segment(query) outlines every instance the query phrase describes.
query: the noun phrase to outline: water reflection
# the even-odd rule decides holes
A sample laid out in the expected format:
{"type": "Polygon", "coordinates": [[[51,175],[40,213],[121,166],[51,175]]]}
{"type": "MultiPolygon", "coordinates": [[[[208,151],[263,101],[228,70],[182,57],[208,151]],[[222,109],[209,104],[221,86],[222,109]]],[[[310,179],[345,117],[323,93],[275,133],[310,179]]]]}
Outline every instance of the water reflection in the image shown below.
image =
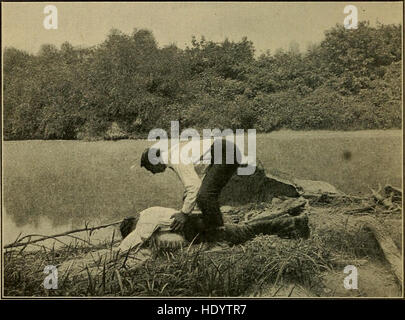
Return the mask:
{"type": "MultiPolygon", "coordinates": [[[[68,231],[85,228],[85,225],[76,225],[71,222],[73,221],[66,221],[66,224],[56,226],[49,218],[41,216],[32,224],[26,224],[18,226],[12,218],[3,211],[3,243],[6,245],[28,235],[35,235],[32,240],[40,238],[36,236],[47,236],[60,234],[68,231]]],[[[68,236],[57,237],[58,240],[52,239],[39,242],[38,245],[32,245],[28,246],[25,250],[33,250],[38,249],[38,246],[44,246],[49,249],[53,247],[57,248],[66,244],[90,242],[94,245],[96,245],[101,242],[110,241],[114,236],[114,239],[120,239],[118,226],[112,226],[103,229],[97,230],[89,234],[89,232],[79,232],[72,234],[75,238],[68,236]],[[78,240],[80,239],[85,241],[78,240]]],[[[28,238],[23,240],[23,242],[29,240],[28,238]]],[[[96,226],[92,224],[88,227],[96,226]]]]}

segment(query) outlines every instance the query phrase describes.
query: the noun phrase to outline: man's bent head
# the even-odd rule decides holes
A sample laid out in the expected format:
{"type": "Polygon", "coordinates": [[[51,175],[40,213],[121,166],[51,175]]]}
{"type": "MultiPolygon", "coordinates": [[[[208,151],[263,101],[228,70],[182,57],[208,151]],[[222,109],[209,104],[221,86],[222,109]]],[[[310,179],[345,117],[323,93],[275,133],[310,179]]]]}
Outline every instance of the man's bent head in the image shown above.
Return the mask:
{"type": "Polygon", "coordinates": [[[154,174],[164,172],[166,168],[165,164],[161,163],[160,155],[161,155],[160,149],[146,148],[142,154],[141,159],[141,167],[143,167],[154,174]]]}

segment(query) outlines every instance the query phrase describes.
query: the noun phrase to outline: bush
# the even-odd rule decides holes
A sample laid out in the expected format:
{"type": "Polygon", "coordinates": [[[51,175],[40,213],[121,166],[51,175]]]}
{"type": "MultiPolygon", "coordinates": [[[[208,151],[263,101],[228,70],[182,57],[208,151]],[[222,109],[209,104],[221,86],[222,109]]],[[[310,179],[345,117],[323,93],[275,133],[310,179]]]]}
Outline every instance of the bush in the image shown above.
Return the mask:
{"type": "Polygon", "coordinates": [[[4,133],[6,139],[95,139],[115,137],[110,126],[116,121],[122,132],[117,133],[120,138],[146,135],[153,128],[169,129],[171,120],[180,120],[181,130],[189,127],[200,128],[255,128],[260,132],[269,132],[283,127],[297,130],[330,129],[334,130],[400,128],[402,124],[401,27],[397,25],[379,25],[374,28],[361,21],[358,30],[348,30],[339,25],[326,31],[324,40],[303,52],[293,45],[289,51],[278,50],[275,54],[266,53],[255,59],[253,44],[245,38],[238,42],[226,40],[220,43],[192,38],[192,46],[182,50],[173,45],[159,49],[151,31],[135,29],[131,36],[113,29],[102,44],[91,48],[76,48],[65,42],[59,49],[52,45],[43,45],[37,56],[12,48],[5,48],[4,53],[4,133]]]}

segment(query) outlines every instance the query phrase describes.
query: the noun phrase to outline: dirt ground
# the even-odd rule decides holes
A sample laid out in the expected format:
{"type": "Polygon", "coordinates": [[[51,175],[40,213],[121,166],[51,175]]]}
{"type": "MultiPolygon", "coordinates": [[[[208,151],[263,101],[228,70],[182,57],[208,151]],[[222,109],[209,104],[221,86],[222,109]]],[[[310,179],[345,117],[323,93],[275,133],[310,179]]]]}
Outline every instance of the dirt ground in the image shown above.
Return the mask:
{"type": "MultiPolygon", "coordinates": [[[[342,254],[341,260],[336,261],[336,265],[333,270],[322,274],[322,282],[324,287],[313,292],[304,287],[289,283],[285,283],[279,287],[269,286],[261,292],[260,296],[289,297],[315,297],[319,296],[326,297],[402,297],[402,287],[398,280],[392,271],[390,265],[385,259],[376,241],[370,234],[364,233],[364,237],[360,237],[366,244],[357,244],[364,247],[364,251],[358,250],[362,248],[354,248],[350,253],[350,247],[345,247],[341,249],[349,255],[342,254]],[[344,273],[344,268],[347,264],[356,266],[358,274],[358,289],[346,289],[344,285],[344,279],[349,275],[344,273]],[[361,257],[356,258],[356,255],[361,257]]],[[[349,222],[356,219],[356,217],[346,215],[345,212],[349,208],[344,206],[337,206],[333,207],[327,206],[311,206],[309,213],[311,229],[312,235],[330,233],[330,242],[334,237],[333,232],[343,228],[348,229],[352,228],[351,232],[355,233],[360,231],[354,229],[355,227],[349,222]]],[[[390,236],[401,252],[402,250],[402,220],[400,214],[396,214],[385,217],[380,215],[378,220],[391,232],[390,236]]],[[[344,241],[340,243],[344,247],[344,241]]],[[[348,243],[352,239],[347,239],[348,243]]]]}
{"type": "MultiPolygon", "coordinates": [[[[325,272],[323,275],[323,283],[324,287],[318,294],[300,285],[289,283],[283,283],[276,286],[270,285],[263,289],[259,296],[264,297],[297,297],[301,298],[308,297],[367,297],[401,297],[401,287],[395,277],[384,262],[378,261],[368,261],[358,267],[358,289],[346,289],[344,286],[344,279],[347,275],[342,270],[338,270],[331,272],[325,272]]],[[[252,293],[248,296],[254,297],[259,295],[252,293]]],[[[354,259],[353,265],[357,264],[354,259]]]]}

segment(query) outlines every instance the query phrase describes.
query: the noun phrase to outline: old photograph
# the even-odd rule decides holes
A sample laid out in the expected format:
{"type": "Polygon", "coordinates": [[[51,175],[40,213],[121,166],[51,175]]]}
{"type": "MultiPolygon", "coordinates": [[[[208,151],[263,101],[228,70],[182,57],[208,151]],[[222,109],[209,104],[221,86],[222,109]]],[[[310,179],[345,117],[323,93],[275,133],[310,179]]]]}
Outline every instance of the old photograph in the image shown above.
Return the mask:
{"type": "MultiPolygon", "coordinates": [[[[403,60],[403,2],[2,2],[2,122],[1,299],[39,299],[164,297],[168,298],[241,297],[248,299],[287,298],[403,298],[403,60]]],[[[174,314],[178,311],[164,305],[156,314],[174,314]]],[[[243,306],[234,304],[228,314],[243,314],[243,306]]],[[[193,312],[184,306],[183,317],[193,312]]]]}

